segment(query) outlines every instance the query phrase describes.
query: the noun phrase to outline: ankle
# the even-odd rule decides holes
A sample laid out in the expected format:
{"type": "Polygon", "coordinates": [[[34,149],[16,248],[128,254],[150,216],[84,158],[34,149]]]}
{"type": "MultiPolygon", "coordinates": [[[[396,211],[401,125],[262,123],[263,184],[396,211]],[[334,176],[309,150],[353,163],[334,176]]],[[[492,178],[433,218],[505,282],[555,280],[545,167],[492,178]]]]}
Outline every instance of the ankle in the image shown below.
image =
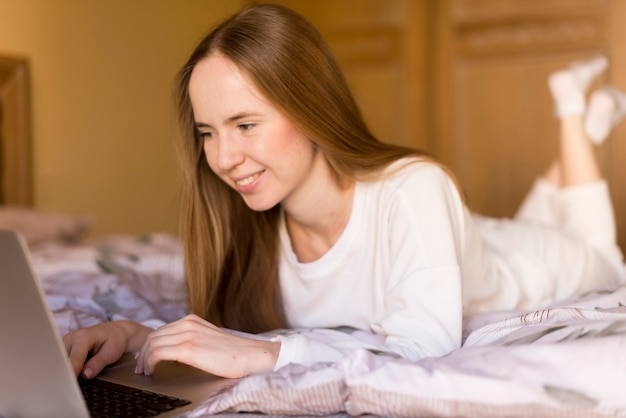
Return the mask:
{"type": "Polygon", "coordinates": [[[610,133],[611,129],[622,121],[626,115],[626,94],[610,85],[594,92],[591,96],[587,112],[585,116],[585,130],[590,140],[596,144],[601,144],[607,138],[610,133]]]}
{"type": "Polygon", "coordinates": [[[579,61],[572,63],[568,68],[556,72],[550,75],[548,82],[555,106],[555,112],[560,119],[572,116],[584,115],[586,110],[586,93],[593,80],[597,78],[608,66],[608,60],[603,56],[598,56],[585,61],[579,61]]]}
{"type": "Polygon", "coordinates": [[[557,117],[561,119],[573,116],[579,116],[584,114],[586,109],[585,96],[584,92],[577,84],[575,78],[569,70],[564,70],[551,74],[548,81],[550,90],[553,98],[557,117]]]}

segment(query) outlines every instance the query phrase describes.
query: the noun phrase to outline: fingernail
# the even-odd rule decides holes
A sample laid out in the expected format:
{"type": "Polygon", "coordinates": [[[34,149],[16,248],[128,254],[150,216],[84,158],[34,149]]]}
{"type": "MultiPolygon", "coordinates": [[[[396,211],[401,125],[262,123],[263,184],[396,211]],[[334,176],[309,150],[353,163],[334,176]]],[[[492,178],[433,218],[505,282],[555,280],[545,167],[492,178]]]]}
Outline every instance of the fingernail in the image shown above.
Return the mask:
{"type": "Polygon", "coordinates": [[[94,373],[92,369],[90,368],[86,368],[83,372],[84,377],[88,379],[91,379],[93,377],[94,373]]]}

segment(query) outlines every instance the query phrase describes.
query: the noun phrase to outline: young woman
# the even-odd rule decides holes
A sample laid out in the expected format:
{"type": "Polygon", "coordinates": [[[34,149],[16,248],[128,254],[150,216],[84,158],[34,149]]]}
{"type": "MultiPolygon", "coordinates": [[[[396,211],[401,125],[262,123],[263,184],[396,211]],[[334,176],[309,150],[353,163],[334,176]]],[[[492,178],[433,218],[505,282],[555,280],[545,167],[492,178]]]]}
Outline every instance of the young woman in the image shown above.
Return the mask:
{"type": "Polygon", "coordinates": [[[339,342],[326,344],[298,334],[261,339],[230,331],[260,332],[287,327],[329,328],[347,326],[381,335],[388,350],[409,359],[443,355],[460,346],[463,314],[496,309],[530,309],[584,290],[621,281],[622,257],[615,241],[615,228],[606,183],[602,180],[586,130],[600,141],[625,113],[626,97],[616,89],[598,92],[586,110],[585,94],[590,82],[607,67],[604,58],[579,63],[552,76],[550,83],[561,125],[561,154],[542,179],[538,180],[515,220],[492,220],[469,214],[453,177],[444,166],[419,151],[386,144],[373,137],[366,126],[327,43],[309,22],[289,9],[271,5],[249,7],[218,26],[198,46],[179,74],[178,95],[179,114],[183,133],[180,143],[184,181],[183,235],[190,306],[194,314],[156,329],[128,321],[111,322],[69,333],[64,340],[76,373],[90,379],[125,351],[137,352],[137,372],[151,374],[159,360],[176,360],[221,376],[237,377],[278,368],[290,362],[334,361],[354,347],[339,342]]]}

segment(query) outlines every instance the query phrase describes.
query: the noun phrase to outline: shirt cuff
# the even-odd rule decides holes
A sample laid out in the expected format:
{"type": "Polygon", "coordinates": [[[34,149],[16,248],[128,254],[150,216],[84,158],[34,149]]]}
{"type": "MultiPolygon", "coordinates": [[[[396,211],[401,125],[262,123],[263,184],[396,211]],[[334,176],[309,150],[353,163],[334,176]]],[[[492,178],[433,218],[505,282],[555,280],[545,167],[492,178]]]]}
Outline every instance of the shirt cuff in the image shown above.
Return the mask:
{"type": "Polygon", "coordinates": [[[155,330],[166,324],[164,321],[154,318],[156,319],[149,319],[141,322],[141,325],[152,329],[155,330]]]}
{"type": "Polygon", "coordinates": [[[282,335],[272,338],[272,341],[281,341],[281,346],[279,354],[274,370],[276,370],[288,364],[293,363],[304,364],[306,365],[321,362],[333,362],[339,360],[343,355],[342,351],[322,342],[311,339],[299,334],[286,335],[282,335]]]}

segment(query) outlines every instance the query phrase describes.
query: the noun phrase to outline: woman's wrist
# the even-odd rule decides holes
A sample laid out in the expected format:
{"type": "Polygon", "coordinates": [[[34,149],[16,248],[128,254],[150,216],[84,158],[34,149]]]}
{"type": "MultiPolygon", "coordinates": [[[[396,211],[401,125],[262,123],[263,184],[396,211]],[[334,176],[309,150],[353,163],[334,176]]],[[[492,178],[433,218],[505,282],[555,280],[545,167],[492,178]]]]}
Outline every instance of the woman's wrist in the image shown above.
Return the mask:
{"type": "Polygon", "coordinates": [[[273,371],[280,353],[281,343],[280,341],[255,340],[254,342],[256,346],[253,352],[253,357],[249,359],[248,366],[248,374],[254,374],[273,371]]]}
{"type": "Polygon", "coordinates": [[[127,320],[114,321],[125,336],[126,340],[126,346],[125,351],[130,352],[136,352],[140,350],[148,335],[152,330],[152,329],[133,321],[127,320]]]}

